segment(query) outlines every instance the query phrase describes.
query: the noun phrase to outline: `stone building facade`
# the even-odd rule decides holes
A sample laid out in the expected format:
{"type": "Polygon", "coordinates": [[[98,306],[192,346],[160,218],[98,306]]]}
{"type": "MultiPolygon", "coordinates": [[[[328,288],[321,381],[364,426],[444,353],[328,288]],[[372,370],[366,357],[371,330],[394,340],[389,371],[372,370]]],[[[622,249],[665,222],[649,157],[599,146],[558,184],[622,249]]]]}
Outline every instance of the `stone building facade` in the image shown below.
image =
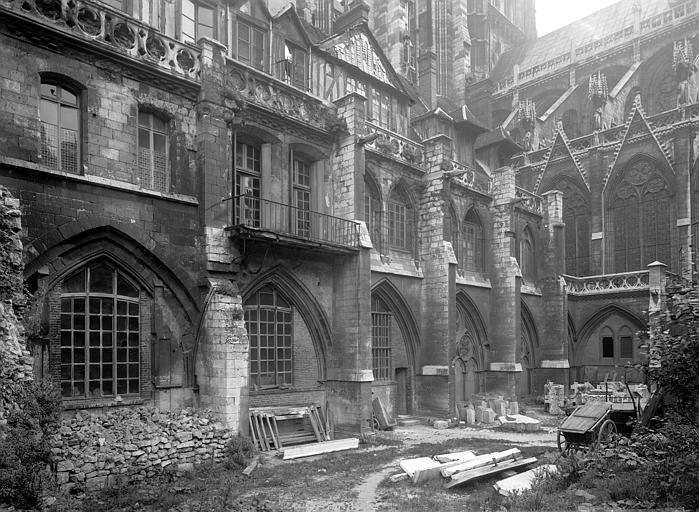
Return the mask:
{"type": "Polygon", "coordinates": [[[542,394],[545,381],[602,380],[639,356],[635,338],[664,267],[691,276],[697,111],[693,66],[682,67],[682,50],[675,44],[676,66],[668,72],[674,41],[696,44],[697,1],[635,8],[632,1],[617,4],[633,13],[631,26],[610,27],[598,48],[588,33],[574,25],[554,37],[535,38],[532,2],[424,2],[395,5],[299,0],[292,6],[257,0],[221,2],[1,1],[0,178],[22,207],[25,278],[37,304],[35,327],[28,334],[36,373],[59,381],[67,409],[93,409],[151,403],[164,410],[190,405],[211,408],[232,427],[245,431],[250,406],[322,403],[339,431],[358,431],[370,427],[372,397],[380,397],[391,413],[454,415],[458,403],[486,393],[511,397],[542,394]],[[608,80],[601,116],[589,111],[589,76],[608,80]],[[685,84],[681,108],[665,99],[668,75],[685,84]],[[552,45],[570,32],[570,37],[559,60],[552,45]]]}

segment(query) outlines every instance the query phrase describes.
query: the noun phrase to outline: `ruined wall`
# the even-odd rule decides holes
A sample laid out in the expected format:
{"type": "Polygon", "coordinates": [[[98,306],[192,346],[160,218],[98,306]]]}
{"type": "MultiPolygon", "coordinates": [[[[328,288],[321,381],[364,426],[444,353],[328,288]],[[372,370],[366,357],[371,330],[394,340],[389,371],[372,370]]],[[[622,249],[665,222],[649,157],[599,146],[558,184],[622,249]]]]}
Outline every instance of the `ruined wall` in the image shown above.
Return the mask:
{"type": "Polygon", "coordinates": [[[78,412],[71,418],[63,420],[57,431],[50,439],[58,485],[64,491],[70,491],[73,487],[95,489],[116,484],[118,479],[134,481],[147,479],[165,470],[191,470],[195,464],[209,460],[222,461],[225,445],[232,433],[219,422],[214,420],[207,411],[181,410],[177,412],[161,413],[152,408],[140,407],[136,408],[117,408],[100,415],[78,412]]]}

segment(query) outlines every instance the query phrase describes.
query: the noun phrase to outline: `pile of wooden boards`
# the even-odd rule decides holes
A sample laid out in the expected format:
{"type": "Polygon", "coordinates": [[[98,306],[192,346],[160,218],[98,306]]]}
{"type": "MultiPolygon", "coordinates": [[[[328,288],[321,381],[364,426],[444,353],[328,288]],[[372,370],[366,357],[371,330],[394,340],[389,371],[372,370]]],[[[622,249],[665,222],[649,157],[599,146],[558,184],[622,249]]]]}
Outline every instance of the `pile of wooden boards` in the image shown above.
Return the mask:
{"type": "Polygon", "coordinates": [[[249,413],[250,434],[253,441],[261,451],[283,450],[285,446],[307,443],[320,443],[331,439],[329,426],[326,418],[319,405],[314,404],[305,406],[269,407],[260,407],[250,408],[249,413]]]}
{"type": "Polygon", "coordinates": [[[444,486],[448,488],[458,486],[487,475],[496,474],[525,467],[536,462],[536,457],[524,458],[517,448],[502,451],[477,455],[471,451],[465,451],[421,458],[404,460],[400,462],[400,467],[405,472],[391,477],[392,482],[409,477],[416,484],[432,480],[447,479],[444,486]]]}

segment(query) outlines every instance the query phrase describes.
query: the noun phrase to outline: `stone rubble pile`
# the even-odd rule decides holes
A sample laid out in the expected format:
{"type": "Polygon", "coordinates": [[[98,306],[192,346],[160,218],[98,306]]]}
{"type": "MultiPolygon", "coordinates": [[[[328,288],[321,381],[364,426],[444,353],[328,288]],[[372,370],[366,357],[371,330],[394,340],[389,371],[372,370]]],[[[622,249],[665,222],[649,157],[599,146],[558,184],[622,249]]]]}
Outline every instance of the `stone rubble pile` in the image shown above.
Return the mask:
{"type": "Polygon", "coordinates": [[[57,481],[62,491],[69,491],[76,486],[92,489],[114,485],[119,477],[129,481],[142,480],[165,470],[187,471],[193,469],[193,465],[209,460],[220,461],[224,455],[225,446],[232,433],[208,415],[206,411],[189,409],[171,412],[160,412],[151,407],[133,408],[118,408],[101,415],[92,415],[85,412],[77,412],[73,418],[63,420],[56,434],[52,436],[50,442],[55,464],[57,481]]]}

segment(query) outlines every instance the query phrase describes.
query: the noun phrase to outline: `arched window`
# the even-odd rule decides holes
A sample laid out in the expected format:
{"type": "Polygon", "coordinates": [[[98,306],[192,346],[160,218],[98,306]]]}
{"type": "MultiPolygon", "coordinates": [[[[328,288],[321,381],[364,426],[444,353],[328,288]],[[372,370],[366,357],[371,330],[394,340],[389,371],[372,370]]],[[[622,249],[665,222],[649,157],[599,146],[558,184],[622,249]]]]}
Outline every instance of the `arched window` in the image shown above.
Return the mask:
{"type": "Polygon", "coordinates": [[[391,248],[402,250],[412,250],[413,238],[413,212],[409,201],[404,192],[397,187],[392,192],[388,201],[388,241],[391,248]]]}
{"type": "Polygon", "coordinates": [[[614,334],[612,330],[608,327],[604,327],[600,333],[600,339],[601,343],[600,352],[602,360],[613,360],[616,355],[614,339],[614,334]]]}
{"type": "Polygon", "coordinates": [[[383,301],[377,297],[372,297],[372,361],[373,375],[375,380],[380,381],[392,380],[392,357],[391,348],[392,344],[391,333],[392,314],[383,301]]]}
{"type": "Polygon", "coordinates": [[[292,384],[293,370],[293,358],[292,308],[288,301],[284,298],[273,288],[266,286],[258,291],[247,300],[244,305],[244,314],[249,341],[250,355],[250,384],[261,388],[275,386],[292,384]]]}
{"type": "Polygon", "coordinates": [[[615,272],[622,272],[642,270],[650,263],[657,260],[672,267],[674,262],[671,258],[671,235],[674,225],[674,208],[667,182],[654,164],[646,160],[640,160],[628,167],[622,175],[618,183],[607,197],[605,237],[607,268],[615,272]]]}
{"type": "Polygon", "coordinates": [[[578,276],[589,275],[590,241],[591,237],[590,226],[590,211],[588,202],[582,189],[568,180],[562,180],[556,183],[555,187],[563,193],[563,220],[565,224],[565,257],[567,274],[578,276]]]}
{"type": "Polygon", "coordinates": [[[140,390],[140,290],[132,280],[108,262],[97,261],[75,272],[64,280],[61,286],[60,307],[60,379],[62,396],[69,398],[91,398],[120,395],[138,395],[140,390]]]}
{"type": "Polygon", "coordinates": [[[577,110],[571,109],[564,113],[562,117],[562,121],[563,129],[566,135],[570,139],[576,138],[580,135],[579,124],[579,116],[577,110]]]}
{"type": "Polygon", "coordinates": [[[464,218],[463,227],[464,250],[463,255],[463,268],[468,271],[481,272],[484,270],[484,231],[479,217],[476,211],[472,207],[464,218]]]}
{"type": "Polygon", "coordinates": [[[531,231],[527,225],[523,231],[521,240],[519,246],[520,256],[519,261],[520,269],[524,278],[534,279],[536,274],[535,268],[535,253],[534,240],[531,231]]]}
{"type": "Polygon", "coordinates": [[[40,94],[40,106],[39,110],[41,126],[41,155],[43,164],[50,168],[72,173],[80,173],[80,128],[81,108],[79,91],[72,87],[55,79],[42,78],[40,94]]]}

